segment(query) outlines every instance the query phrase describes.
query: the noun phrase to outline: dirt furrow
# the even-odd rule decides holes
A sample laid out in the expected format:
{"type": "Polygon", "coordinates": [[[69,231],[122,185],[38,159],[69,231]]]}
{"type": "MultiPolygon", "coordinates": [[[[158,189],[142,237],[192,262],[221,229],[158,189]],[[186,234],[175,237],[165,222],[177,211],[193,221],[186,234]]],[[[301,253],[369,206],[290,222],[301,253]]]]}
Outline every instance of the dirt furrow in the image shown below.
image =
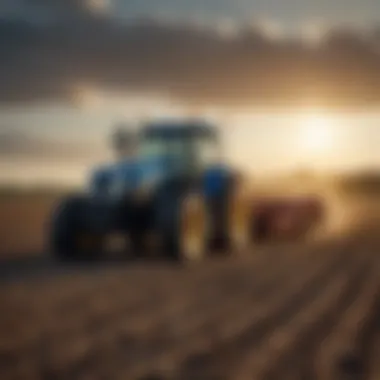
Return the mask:
{"type": "MultiPolygon", "coordinates": [[[[285,264],[281,259],[279,263],[276,261],[274,265],[267,269],[265,274],[257,277],[252,274],[249,266],[245,272],[240,272],[233,278],[231,282],[223,278],[221,283],[216,284],[217,292],[200,304],[195,305],[185,301],[175,303],[163,310],[162,315],[155,315],[155,322],[149,321],[145,327],[145,332],[149,332],[160,331],[169,325],[174,326],[182,324],[185,318],[190,321],[194,321],[200,314],[205,315],[210,319],[217,315],[216,305],[231,310],[231,304],[235,304],[241,297],[249,298],[250,302],[258,302],[268,297],[282,284],[288,282],[293,273],[294,269],[292,262],[285,264]]],[[[197,294],[205,291],[205,289],[193,289],[197,294]]],[[[300,266],[309,264],[310,260],[305,263],[297,263],[300,266]]],[[[223,309],[222,315],[225,314],[223,309]]]]}
{"type": "MultiPolygon", "coordinates": [[[[170,326],[170,319],[166,321],[166,330],[164,330],[165,325],[163,323],[159,329],[156,328],[145,331],[128,325],[129,316],[124,313],[115,314],[116,318],[105,321],[107,323],[98,331],[93,331],[89,334],[69,337],[68,339],[62,339],[57,341],[57,345],[50,344],[50,348],[57,347],[45,361],[49,362],[57,372],[71,364],[75,367],[82,366],[81,362],[89,360],[87,358],[97,351],[97,347],[101,346],[106,347],[121,345],[121,353],[125,356],[126,349],[135,347],[134,353],[130,353],[129,360],[133,360],[134,354],[138,354],[138,345],[142,343],[149,347],[144,350],[156,350],[168,343],[176,339],[181,339],[181,335],[188,330],[196,332],[198,327],[207,319],[218,320],[224,312],[224,308],[231,309],[234,313],[236,306],[241,306],[249,300],[248,295],[242,301],[242,296],[249,291],[252,288],[248,286],[247,281],[243,281],[238,288],[232,288],[232,294],[225,293],[222,288],[229,289],[225,285],[219,284],[215,284],[211,289],[215,294],[210,299],[211,294],[205,299],[206,303],[202,304],[198,303],[190,311],[196,314],[192,317],[187,311],[187,315],[180,315],[176,326],[170,326]],[[81,336],[82,347],[76,343],[81,336]],[[230,302],[222,302],[232,297],[233,304],[230,302]],[[54,351],[56,359],[54,360],[51,356],[54,351]],[[173,329],[179,329],[176,334],[173,329]],[[142,335],[138,336],[139,330],[142,335]],[[121,326],[125,326],[124,330],[121,326]],[[197,317],[194,321],[194,316],[197,317]]],[[[154,326],[155,315],[150,315],[150,321],[154,326]]],[[[259,290],[264,291],[263,287],[257,289],[253,287],[253,293],[259,290]]],[[[186,306],[189,300],[184,298],[186,306]]],[[[228,284],[228,276],[226,276],[226,281],[228,284]]],[[[230,278],[236,280],[232,275],[230,278]]],[[[205,297],[204,291],[201,295],[205,297]]],[[[270,286],[270,281],[266,286],[270,286]]],[[[248,271],[245,275],[249,275],[248,271]]]]}
{"type": "Polygon", "coordinates": [[[371,346],[371,350],[372,350],[369,363],[368,377],[368,380],[376,380],[380,379],[380,324],[380,317],[379,319],[375,330],[373,333],[373,343],[371,346]]]}
{"type": "MultiPolygon", "coordinates": [[[[207,372],[209,368],[218,368],[222,373],[225,365],[230,366],[239,359],[241,353],[259,343],[274,326],[290,318],[297,309],[302,307],[304,303],[308,301],[323,283],[339,272],[343,255],[342,251],[341,253],[320,267],[316,266],[312,270],[302,272],[302,277],[295,277],[294,281],[281,287],[278,294],[270,299],[268,304],[260,308],[249,302],[232,318],[227,318],[223,324],[218,323],[219,340],[215,345],[207,336],[195,335],[184,336],[181,344],[176,344],[167,352],[160,351],[152,353],[146,359],[145,363],[152,361],[152,369],[154,366],[163,368],[166,364],[183,359],[190,355],[188,359],[184,360],[179,378],[185,378],[190,371],[192,378],[203,375],[203,371],[207,372]],[[195,374],[191,371],[196,367],[195,374]],[[201,365],[193,363],[203,363],[201,365]]],[[[146,366],[141,366],[137,363],[141,370],[145,370],[146,366]]]]}
{"type": "MultiPolygon", "coordinates": [[[[20,336],[23,340],[18,346],[13,339],[13,357],[10,351],[11,346],[6,344],[3,350],[8,349],[7,357],[14,359],[31,356],[37,356],[36,360],[52,363],[57,369],[66,367],[82,356],[87,356],[96,345],[111,338],[110,333],[121,336],[121,341],[127,341],[129,337],[126,331],[115,331],[115,327],[128,326],[128,321],[134,316],[147,315],[153,322],[161,306],[176,304],[176,299],[183,299],[186,304],[191,304],[193,309],[202,311],[202,305],[195,303],[201,299],[205,299],[204,306],[209,302],[210,294],[201,289],[207,287],[214,291],[215,306],[224,304],[215,295],[223,298],[223,288],[227,289],[239,278],[246,278],[248,273],[247,267],[238,267],[234,261],[231,265],[216,265],[217,273],[207,273],[204,269],[202,275],[194,271],[176,271],[177,279],[188,281],[184,287],[182,281],[173,289],[173,281],[158,282],[153,288],[153,280],[140,270],[139,275],[144,278],[138,278],[135,274],[123,282],[121,277],[114,281],[107,281],[103,288],[95,282],[89,287],[83,287],[84,297],[80,288],[76,299],[63,299],[58,296],[58,301],[53,298],[47,298],[43,304],[45,313],[38,309],[39,321],[32,321],[34,332],[26,339],[25,333],[20,336]],[[134,292],[134,297],[125,298],[123,289],[127,286],[126,282],[132,278],[136,282],[140,283],[143,279],[151,282],[150,287],[138,287],[139,292],[134,292]],[[211,278],[227,282],[224,285],[210,279],[211,278]],[[194,292],[194,286],[199,286],[201,291],[194,292]],[[233,266],[237,267],[235,271],[230,272],[233,266]],[[198,284],[192,282],[191,279],[198,280],[198,284]],[[58,314],[57,309],[53,307],[58,303],[58,314]],[[70,308],[65,311],[64,306],[70,308]],[[63,306],[58,302],[62,301],[63,306]]],[[[251,261],[255,263],[264,262],[264,258],[255,259],[251,261]]],[[[17,325],[25,327],[29,325],[19,320],[17,325]]],[[[37,286],[33,291],[45,290],[37,286]]],[[[240,283],[239,287],[245,287],[247,283],[240,283]]],[[[19,304],[23,304],[25,300],[19,299],[19,304]]],[[[27,319],[27,315],[21,315],[22,319],[27,319]]],[[[41,299],[36,295],[37,300],[41,299]]]]}
{"type": "Polygon", "coordinates": [[[365,287],[352,304],[335,327],[333,333],[326,339],[317,356],[314,364],[316,372],[317,378],[322,380],[353,379],[364,379],[366,370],[365,365],[369,359],[370,354],[366,351],[370,348],[374,328],[380,317],[379,312],[380,295],[379,292],[380,281],[379,274],[380,267],[378,263],[372,266],[365,287]]]}
{"type": "MultiPolygon", "coordinates": [[[[146,273],[141,273],[142,278],[134,278],[129,285],[126,279],[108,293],[108,297],[111,293],[114,303],[109,309],[109,313],[99,317],[97,325],[93,327],[98,330],[102,325],[107,324],[113,315],[125,314],[131,323],[134,319],[140,324],[146,316],[152,317],[160,308],[164,310],[166,305],[171,305],[183,299],[187,300],[187,303],[195,303],[207,297],[207,292],[194,293],[194,288],[205,289],[221,287],[221,279],[229,282],[229,277],[233,280],[239,275],[230,267],[224,266],[210,273],[210,269],[206,272],[205,270],[201,275],[196,271],[182,271],[179,269],[176,278],[168,280],[164,277],[151,276],[146,273]],[[173,280],[176,280],[176,289],[173,289],[173,280]],[[209,281],[211,277],[214,281],[209,281]]],[[[88,308],[91,312],[91,303],[88,308]]]]}
{"type": "MultiPolygon", "coordinates": [[[[225,310],[219,310],[227,304],[227,309],[235,309],[228,303],[222,301],[232,298],[236,304],[245,291],[253,287],[248,285],[252,281],[249,268],[239,267],[239,273],[225,273],[222,277],[223,283],[209,280],[208,287],[195,292],[195,300],[201,299],[201,303],[194,303],[185,294],[181,297],[182,303],[186,308],[186,313],[175,316],[176,324],[168,316],[165,306],[163,310],[164,318],[157,318],[160,313],[157,303],[161,298],[157,298],[154,302],[143,303],[137,311],[144,316],[144,305],[156,306],[157,313],[148,312],[146,318],[148,323],[146,327],[141,321],[137,320],[143,326],[136,324],[130,324],[131,320],[136,322],[136,318],[132,318],[128,309],[121,309],[117,306],[105,308],[106,313],[97,318],[92,315],[92,320],[80,330],[70,334],[63,333],[51,336],[45,344],[49,351],[44,360],[53,363],[53,367],[57,369],[66,367],[80,358],[91,354],[91,348],[106,344],[113,340],[117,342],[119,337],[125,347],[127,341],[132,342],[137,339],[133,337],[140,332],[144,335],[139,338],[144,342],[149,337],[150,346],[160,344],[168,339],[162,337],[169,334],[176,336],[173,329],[187,329],[184,320],[193,321],[195,317],[202,320],[211,318],[218,319],[218,315],[223,314],[225,310]],[[151,331],[144,331],[148,327],[151,331]],[[193,312],[195,316],[188,315],[193,312]],[[149,323],[154,326],[149,327],[149,323]],[[82,342],[78,345],[78,340],[82,342]]],[[[267,281],[270,285],[270,278],[277,273],[285,270],[281,267],[274,270],[268,270],[265,276],[260,277],[265,278],[270,277],[267,281]]],[[[261,291],[263,297],[265,288],[257,287],[256,294],[261,291]]],[[[175,305],[179,302],[161,302],[169,305],[175,305]]],[[[122,305],[126,302],[119,298],[122,305]]]]}
{"type": "Polygon", "coordinates": [[[325,336],[329,334],[342,314],[347,310],[352,302],[364,287],[370,263],[366,260],[365,262],[355,262],[348,271],[335,279],[333,283],[322,289],[318,300],[307,309],[302,310],[299,314],[295,315],[289,326],[283,326],[278,332],[273,335],[273,341],[274,347],[269,347],[268,352],[262,352],[264,367],[262,373],[256,377],[268,380],[275,380],[287,375],[291,376],[296,379],[312,380],[314,372],[313,363],[313,358],[316,350],[321,344],[325,336]],[[270,361],[265,366],[265,359],[270,361]],[[278,334],[279,338],[277,340],[275,334],[278,334]]]}
{"type": "Polygon", "coordinates": [[[353,237],[339,242],[331,242],[314,247],[278,246],[258,251],[250,258],[212,260],[199,267],[182,268],[174,265],[152,266],[146,263],[129,267],[67,275],[19,284],[14,283],[2,286],[0,297],[7,309],[7,315],[0,316],[0,344],[0,379],[70,380],[89,379],[142,380],[144,375],[154,374],[168,380],[203,380],[253,378],[271,380],[327,380],[360,379],[377,380],[380,371],[378,358],[380,354],[380,260],[373,252],[379,245],[353,237]]]}
{"type": "MultiPolygon", "coordinates": [[[[80,346],[76,345],[74,340],[72,340],[72,348],[68,352],[75,353],[76,361],[72,362],[74,356],[70,356],[72,369],[76,373],[80,372],[81,368],[86,367],[84,364],[94,356],[101,355],[100,361],[113,361],[113,367],[114,367],[121,363],[115,362],[115,358],[122,356],[121,361],[125,365],[126,360],[125,356],[128,355],[128,360],[133,361],[135,355],[139,355],[139,345],[143,344],[143,350],[160,350],[161,346],[165,349],[165,339],[162,341],[162,336],[157,338],[151,337],[150,338],[148,333],[145,338],[137,336],[121,334],[119,330],[116,334],[119,338],[112,341],[111,337],[105,336],[103,340],[99,339],[90,340],[88,338],[85,346],[89,348],[92,347],[92,350],[79,352],[80,346]],[[115,353],[111,359],[109,353],[115,351],[115,353]],[[99,354],[99,347],[103,347],[100,350],[99,354]],[[128,353],[128,350],[133,351],[128,353]]],[[[218,321],[220,318],[220,311],[217,311],[214,316],[214,320],[218,321]]],[[[57,363],[52,362],[55,364],[55,371],[58,371],[63,368],[62,363],[57,367],[57,363]]],[[[224,299],[220,299],[215,305],[221,307],[226,304],[220,301],[224,299]]],[[[65,355],[57,355],[61,362],[65,355]]],[[[197,333],[197,325],[191,330],[197,333]]],[[[181,324],[186,324],[186,319],[185,317],[181,324]]],[[[202,310],[197,307],[198,313],[202,313],[202,310]]],[[[126,316],[120,315],[120,321],[126,316]]],[[[184,329],[183,325],[178,327],[184,329]]],[[[86,342],[86,338],[81,340],[86,342]]],[[[62,351],[67,351],[68,347],[62,351]]],[[[69,364],[66,360],[66,365],[69,364]]],[[[182,338],[180,336],[177,340],[182,338]]],[[[221,295],[223,297],[223,291],[221,295]]]]}
{"type": "MultiPolygon", "coordinates": [[[[130,316],[141,313],[152,315],[152,311],[162,305],[162,295],[170,294],[171,282],[159,281],[154,284],[146,274],[140,272],[141,278],[134,276],[133,292],[130,291],[129,279],[120,277],[117,281],[113,281],[103,284],[100,277],[98,285],[92,277],[92,289],[85,288],[82,295],[81,287],[73,297],[60,303],[59,293],[56,301],[54,296],[45,298],[43,294],[39,294],[40,288],[34,289],[35,294],[27,294],[29,299],[25,299],[25,291],[22,297],[16,298],[8,308],[14,312],[20,310],[19,320],[18,324],[22,326],[21,319],[34,318],[33,326],[39,326],[39,330],[35,330],[34,341],[39,332],[43,335],[40,340],[48,339],[54,341],[66,340],[71,336],[75,338],[84,332],[90,333],[99,330],[104,325],[108,325],[114,316],[130,316]],[[33,306],[32,314],[26,312],[23,307],[24,304],[33,306]],[[136,287],[136,283],[140,285],[136,287]]],[[[192,294],[191,283],[188,280],[187,289],[183,287],[177,290],[187,300],[188,294],[192,294]]],[[[210,278],[204,275],[203,281],[206,285],[210,278]]],[[[182,278],[186,281],[186,272],[182,278]]],[[[67,278],[66,283],[71,279],[67,278]]],[[[183,285],[182,281],[179,285],[183,285]]]]}
{"type": "MultiPolygon", "coordinates": [[[[246,330],[232,340],[230,344],[220,350],[218,348],[211,354],[211,358],[200,369],[199,375],[207,377],[215,375],[214,371],[217,370],[217,375],[229,373],[231,378],[235,378],[233,373],[243,366],[245,361],[250,367],[252,364],[252,358],[258,356],[268,342],[268,336],[272,331],[280,326],[286,326],[298,312],[303,310],[318,301],[318,296],[320,291],[326,284],[334,280],[345,273],[344,267],[348,265],[349,259],[342,263],[342,257],[339,257],[326,271],[322,272],[310,281],[306,281],[304,286],[299,290],[288,293],[284,298],[282,302],[278,302],[278,307],[270,311],[265,319],[261,321],[252,323],[246,330]],[[218,361],[224,364],[218,366],[218,361]],[[231,350],[235,345],[236,349],[231,350]]],[[[190,372],[189,379],[195,375],[190,372]]],[[[183,378],[182,374],[179,378],[183,378]]]]}
{"type": "MultiPolygon", "coordinates": [[[[115,326],[121,315],[126,325],[127,324],[135,331],[155,322],[159,323],[164,319],[169,317],[168,311],[171,307],[176,306],[174,311],[178,311],[177,307],[182,304],[186,305],[189,310],[185,310],[186,315],[192,310],[201,310],[212,303],[211,308],[220,303],[219,297],[227,297],[237,289],[245,289],[248,281],[242,282],[241,279],[245,279],[247,274],[241,271],[241,273],[226,273],[222,275],[222,279],[215,278],[210,275],[207,280],[200,283],[187,284],[185,288],[182,283],[177,284],[173,290],[173,283],[169,287],[159,283],[152,287],[147,292],[140,289],[132,299],[125,299],[122,289],[127,285],[125,283],[120,285],[120,289],[116,289],[112,293],[112,304],[109,295],[104,300],[105,304],[101,305],[100,311],[97,307],[99,299],[86,307],[89,313],[90,322],[82,321],[82,325],[78,327],[80,331],[86,331],[90,334],[103,330],[111,324],[115,326]]],[[[71,335],[76,335],[77,331],[71,331],[71,335]]],[[[108,293],[103,293],[105,297],[108,293]]],[[[65,334],[67,338],[66,330],[65,334]]]]}

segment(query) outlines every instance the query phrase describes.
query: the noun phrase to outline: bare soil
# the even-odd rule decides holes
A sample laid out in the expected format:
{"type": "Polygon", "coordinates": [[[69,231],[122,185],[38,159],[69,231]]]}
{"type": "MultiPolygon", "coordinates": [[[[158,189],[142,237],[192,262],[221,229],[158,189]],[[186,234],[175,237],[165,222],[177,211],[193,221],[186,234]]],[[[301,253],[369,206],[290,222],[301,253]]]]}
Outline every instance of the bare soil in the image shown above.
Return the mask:
{"type": "Polygon", "coordinates": [[[226,258],[187,268],[166,264],[125,264],[95,272],[88,270],[64,274],[53,278],[26,279],[2,285],[0,289],[0,379],[125,379],[129,380],[158,379],[199,380],[214,379],[297,379],[314,380],[379,379],[380,325],[380,240],[377,233],[363,230],[361,234],[351,236],[313,246],[279,246],[253,251],[245,258],[226,258]]]}
{"type": "Polygon", "coordinates": [[[59,198],[57,196],[23,195],[0,197],[0,259],[6,259],[40,255],[44,250],[46,243],[46,232],[50,215],[59,198]]]}
{"type": "MultiPolygon", "coordinates": [[[[344,234],[342,230],[331,240],[312,245],[287,245],[256,248],[241,258],[224,258],[188,268],[161,263],[98,265],[97,270],[84,267],[68,268],[49,276],[19,277],[14,281],[4,281],[0,286],[0,379],[83,380],[109,379],[132,380],[243,380],[247,379],[328,380],[380,379],[380,227],[373,204],[349,213],[345,207],[337,206],[333,214],[335,226],[355,222],[361,217],[368,218],[368,224],[344,234]]],[[[29,258],[32,272],[44,263],[37,256],[49,256],[44,247],[46,221],[57,198],[29,198],[0,199],[0,259],[29,258]]],[[[44,271],[52,270],[48,264],[44,271]]]]}

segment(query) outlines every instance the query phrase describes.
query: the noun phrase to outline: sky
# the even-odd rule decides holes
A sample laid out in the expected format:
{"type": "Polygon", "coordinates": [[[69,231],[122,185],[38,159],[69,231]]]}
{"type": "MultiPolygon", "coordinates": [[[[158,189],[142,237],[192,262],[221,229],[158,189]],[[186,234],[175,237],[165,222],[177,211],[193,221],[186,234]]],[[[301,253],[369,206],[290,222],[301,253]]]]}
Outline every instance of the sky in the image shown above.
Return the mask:
{"type": "Polygon", "coordinates": [[[0,0],[0,182],[81,182],[91,167],[111,158],[106,139],[115,123],[123,121],[132,125],[145,118],[172,116],[205,116],[214,120],[224,135],[226,158],[254,173],[263,173],[293,170],[303,166],[324,170],[340,170],[371,167],[380,168],[380,2],[376,0],[191,0],[0,0]]]}

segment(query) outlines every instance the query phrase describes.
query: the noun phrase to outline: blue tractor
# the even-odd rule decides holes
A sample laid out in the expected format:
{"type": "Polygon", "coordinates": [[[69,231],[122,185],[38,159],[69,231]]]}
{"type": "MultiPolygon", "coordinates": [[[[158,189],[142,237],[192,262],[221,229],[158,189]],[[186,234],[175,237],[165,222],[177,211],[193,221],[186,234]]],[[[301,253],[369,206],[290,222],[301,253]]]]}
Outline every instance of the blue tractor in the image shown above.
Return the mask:
{"type": "Polygon", "coordinates": [[[181,121],[157,122],[149,123],[133,134],[120,130],[115,136],[115,147],[119,154],[117,162],[95,170],[91,176],[88,192],[69,196],[60,203],[53,214],[50,237],[52,250],[58,258],[66,260],[89,259],[98,257],[103,254],[107,239],[113,233],[125,236],[130,243],[131,251],[136,256],[144,256],[147,236],[156,236],[160,246],[159,251],[164,256],[183,261],[194,261],[202,259],[210,252],[218,248],[225,250],[228,246],[233,251],[245,249],[249,244],[249,200],[243,196],[241,176],[234,170],[223,163],[220,159],[221,147],[219,134],[214,126],[202,121],[182,120],[181,121]]]}

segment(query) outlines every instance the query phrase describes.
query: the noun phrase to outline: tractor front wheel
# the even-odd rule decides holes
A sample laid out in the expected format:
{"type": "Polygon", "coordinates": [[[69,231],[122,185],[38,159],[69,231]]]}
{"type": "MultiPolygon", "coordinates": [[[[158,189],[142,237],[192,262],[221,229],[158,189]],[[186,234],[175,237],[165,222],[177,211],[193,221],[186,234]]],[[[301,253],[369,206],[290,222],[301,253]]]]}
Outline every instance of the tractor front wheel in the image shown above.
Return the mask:
{"type": "Polygon", "coordinates": [[[190,194],[178,200],[177,207],[174,206],[169,229],[164,234],[164,250],[173,258],[181,262],[188,263],[200,262],[204,259],[207,253],[209,225],[207,209],[204,197],[196,193],[190,194]]]}
{"type": "Polygon", "coordinates": [[[252,248],[253,238],[251,231],[252,205],[249,193],[245,189],[238,187],[233,193],[230,198],[229,207],[228,228],[230,248],[234,253],[241,254],[245,254],[252,248]]]}
{"type": "Polygon", "coordinates": [[[55,257],[62,261],[73,261],[85,259],[93,259],[98,257],[102,248],[102,244],[103,240],[101,236],[85,230],[81,224],[81,214],[84,212],[85,202],[82,198],[75,198],[66,199],[56,210],[51,222],[50,231],[50,248],[55,257]]]}

